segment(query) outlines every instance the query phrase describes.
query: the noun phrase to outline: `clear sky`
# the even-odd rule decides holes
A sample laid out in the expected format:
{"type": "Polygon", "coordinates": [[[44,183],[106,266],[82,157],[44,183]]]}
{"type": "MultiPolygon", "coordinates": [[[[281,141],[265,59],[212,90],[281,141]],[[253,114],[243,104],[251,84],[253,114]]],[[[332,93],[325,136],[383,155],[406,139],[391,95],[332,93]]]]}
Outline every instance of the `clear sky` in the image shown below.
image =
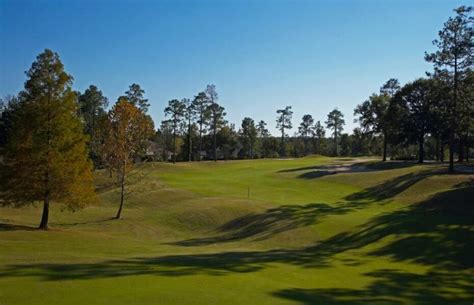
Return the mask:
{"type": "Polygon", "coordinates": [[[424,51],[433,50],[432,41],[454,8],[460,5],[473,5],[472,0],[460,1],[412,1],[408,0],[322,1],[241,0],[201,1],[112,1],[44,1],[0,0],[0,95],[14,94],[21,90],[25,79],[24,73],[42,50],[49,48],[59,53],[67,71],[74,76],[74,89],[83,91],[91,84],[98,86],[112,103],[133,83],[141,84],[151,102],[150,112],[157,126],[163,118],[163,110],[169,99],[191,98],[211,83],[216,85],[222,105],[226,108],[228,120],[239,126],[243,117],[250,116],[256,120],[265,119],[274,135],[276,110],[287,105],[293,105],[293,133],[304,114],[309,113],[317,120],[325,121],[328,112],[337,106],[345,115],[347,132],[353,130],[353,109],[392,76],[404,83],[424,75],[432,67],[423,60],[424,51]]]}

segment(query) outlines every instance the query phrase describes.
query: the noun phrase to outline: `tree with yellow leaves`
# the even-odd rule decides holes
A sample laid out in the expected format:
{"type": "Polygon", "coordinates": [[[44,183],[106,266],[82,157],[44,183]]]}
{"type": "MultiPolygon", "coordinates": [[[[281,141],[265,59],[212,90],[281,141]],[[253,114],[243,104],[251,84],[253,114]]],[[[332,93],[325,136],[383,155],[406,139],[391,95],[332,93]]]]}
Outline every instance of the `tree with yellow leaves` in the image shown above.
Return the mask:
{"type": "Polygon", "coordinates": [[[110,111],[108,117],[108,135],[105,137],[104,148],[105,153],[110,169],[115,172],[117,177],[121,195],[119,209],[115,218],[120,219],[124,202],[126,181],[128,173],[133,169],[134,160],[138,157],[142,156],[146,149],[147,139],[153,135],[154,126],[152,119],[136,106],[123,97],[121,97],[110,111]]]}

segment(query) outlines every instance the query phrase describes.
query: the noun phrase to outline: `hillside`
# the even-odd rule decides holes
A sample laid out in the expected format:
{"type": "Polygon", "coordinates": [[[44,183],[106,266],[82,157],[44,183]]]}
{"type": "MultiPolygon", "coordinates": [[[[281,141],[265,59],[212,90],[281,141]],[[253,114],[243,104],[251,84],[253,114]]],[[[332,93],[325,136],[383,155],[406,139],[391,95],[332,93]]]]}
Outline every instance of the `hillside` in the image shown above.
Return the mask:
{"type": "Polygon", "coordinates": [[[120,195],[106,172],[97,172],[96,182],[102,203],[77,212],[61,211],[59,206],[53,207],[49,232],[35,229],[40,218],[41,208],[0,208],[0,304],[363,304],[465,304],[471,304],[474,287],[474,209],[471,201],[474,196],[474,176],[470,169],[458,174],[448,174],[445,165],[398,162],[381,163],[371,159],[308,157],[294,160],[265,160],[187,163],[147,163],[138,168],[129,183],[122,220],[113,220],[120,195]]]}

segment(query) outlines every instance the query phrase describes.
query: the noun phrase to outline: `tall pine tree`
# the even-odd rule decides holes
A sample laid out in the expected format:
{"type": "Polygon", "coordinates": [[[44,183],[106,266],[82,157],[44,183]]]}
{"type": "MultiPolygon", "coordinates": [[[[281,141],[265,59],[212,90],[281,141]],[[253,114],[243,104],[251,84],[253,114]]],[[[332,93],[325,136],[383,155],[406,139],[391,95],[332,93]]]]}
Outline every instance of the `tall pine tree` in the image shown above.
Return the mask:
{"type": "Polygon", "coordinates": [[[86,143],[87,138],[83,133],[84,128],[77,114],[76,94],[71,90],[72,77],[66,73],[57,53],[47,49],[39,55],[27,73],[27,79],[24,90],[20,94],[20,102],[13,120],[13,125],[6,150],[6,173],[7,177],[5,185],[6,202],[17,205],[23,205],[38,202],[43,202],[43,211],[40,225],[41,229],[48,229],[49,212],[51,203],[62,203],[72,210],[78,209],[96,199],[94,192],[92,169],[91,163],[88,158],[86,143]]]}

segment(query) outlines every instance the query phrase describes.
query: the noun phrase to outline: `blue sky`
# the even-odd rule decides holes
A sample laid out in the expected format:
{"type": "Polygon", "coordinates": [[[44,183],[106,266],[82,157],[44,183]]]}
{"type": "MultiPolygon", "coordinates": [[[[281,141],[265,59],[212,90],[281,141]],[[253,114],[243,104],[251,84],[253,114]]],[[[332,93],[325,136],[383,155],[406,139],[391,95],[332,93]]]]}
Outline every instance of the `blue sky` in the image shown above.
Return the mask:
{"type": "Polygon", "coordinates": [[[48,47],[59,53],[67,71],[74,76],[74,89],[82,91],[92,84],[97,85],[112,103],[133,83],[141,84],[151,102],[150,112],[157,126],[163,118],[163,110],[168,100],[175,98],[191,98],[211,83],[217,86],[221,104],[227,109],[227,119],[239,126],[243,117],[250,116],[256,120],[265,119],[274,135],[276,109],[292,104],[294,112],[292,134],[305,113],[310,113],[317,120],[325,121],[328,112],[337,106],[345,115],[347,132],[353,130],[353,109],[392,76],[404,83],[424,75],[432,67],[423,60],[424,52],[433,50],[432,41],[454,8],[463,4],[472,5],[472,1],[410,1],[406,0],[324,1],[241,0],[201,1],[105,1],[44,1],[0,0],[0,96],[17,93],[22,87],[25,80],[24,71],[28,70],[36,55],[48,47]]]}

